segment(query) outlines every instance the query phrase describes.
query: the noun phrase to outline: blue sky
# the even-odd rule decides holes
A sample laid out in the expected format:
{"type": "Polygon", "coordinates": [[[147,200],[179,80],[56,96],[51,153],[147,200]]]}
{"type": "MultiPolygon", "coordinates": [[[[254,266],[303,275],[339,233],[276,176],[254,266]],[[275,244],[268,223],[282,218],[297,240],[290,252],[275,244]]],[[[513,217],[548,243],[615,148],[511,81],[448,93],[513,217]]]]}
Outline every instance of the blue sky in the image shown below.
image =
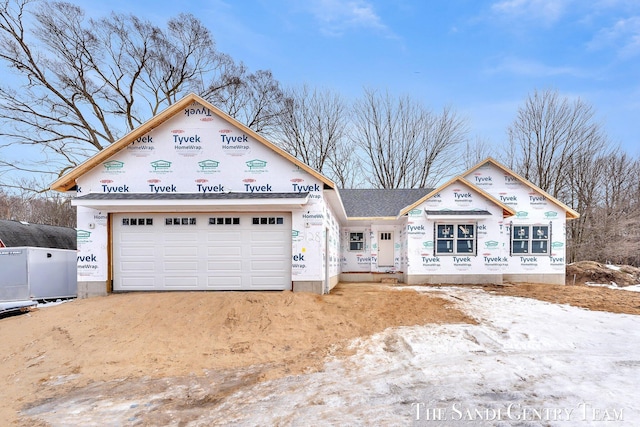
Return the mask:
{"type": "Polygon", "coordinates": [[[144,17],[160,25],[182,12],[194,13],[211,30],[219,50],[248,65],[250,70],[270,69],[283,86],[298,86],[306,83],[313,87],[335,90],[350,100],[361,96],[364,87],[387,91],[394,95],[410,95],[435,110],[449,105],[469,120],[470,140],[480,139],[496,147],[507,146],[506,131],[526,97],[535,90],[553,89],[570,98],[578,97],[592,105],[611,140],[635,158],[640,157],[640,0],[283,0],[115,0],[97,2],[93,0],[68,0],[84,8],[89,17],[103,17],[114,11],[144,17]]]}
{"type": "Polygon", "coordinates": [[[487,1],[465,0],[401,0],[389,1],[367,0],[214,0],[182,1],[112,0],[97,7],[92,0],[77,0],[92,15],[102,15],[112,11],[129,12],[160,24],[181,12],[192,12],[211,29],[220,50],[247,64],[251,70],[270,69],[283,85],[308,85],[335,90],[350,99],[360,96],[363,87],[385,90],[397,95],[409,94],[436,110],[448,104],[469,119],[472,138],[478,137],[496,145],[506,143],[506,129],[515,117],[518,106],[535,89],[555,89],[568,98],[579,97],[593,106],[612,141],[634,157],[640,155],[640,0],[503,0],[487,1]]]}

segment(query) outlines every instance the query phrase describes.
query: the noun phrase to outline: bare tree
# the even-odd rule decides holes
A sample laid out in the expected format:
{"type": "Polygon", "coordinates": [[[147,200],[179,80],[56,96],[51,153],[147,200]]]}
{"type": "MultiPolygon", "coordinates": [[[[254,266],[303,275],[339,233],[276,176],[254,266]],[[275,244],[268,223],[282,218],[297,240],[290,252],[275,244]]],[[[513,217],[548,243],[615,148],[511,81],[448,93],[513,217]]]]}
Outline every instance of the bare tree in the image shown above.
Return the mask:
{"type": "Polygon", "coordinates": [[[360,188],[364,186],[366,177],[366,169],[362,165],[362,161],[353,147],[345,143],[337,144],[335,151],[329,156],[328,165],[325,172],[329,178],[333,180],[340,188],[360,188]]]}
{"type": "Polygon", "coordinates": [[[363,97],[355,103],[353,115],[354,123],[353,143],[364,152],[371,175],[369,179],[372,185],[379,188],[408,188],[432,186],[443,177],[450,174],[452,167],[461,167],[463,158],[454,149],[465,140],[468,131],[466,121],[461,118],[449,107],[445,107],[440,114],[435,114],[418,102],[407,96],[395,98],[388,94],[382,95],[372,90],[365,90],[363,97]]]}
{"type": "Polygon", "coordinates": [[[564,201],[581,214],[581,218],[567,223],[567,262],[582,259],[601,259],[602,241],[593,240],[595,236],[604,237],[600,234],[602,224],[597,225],[601,211],[602,187],[607,178],[606,171],[615,155],[610,149],[608,138],[601,125],[595,121],[595,113],[592,107],[580,99],[571,101],[554,90],[545,90],[540,92],[536,90],[530,94],[518,111],[516,118],[508,130],[509,142],[507,162],[511,168],[553,196],[564,201]]]}
{"type": "Polygon", "coordinates": [[[580,213],[580,218],[567,222],[567,249],[566,254],[567,262],[572,262],[582,259],[599,260],[598,248],[602,246],[596,244],[593,226],[595,218],[600,210],[599,204],[602,194],[601,189],[605,178],[604,171],[610,156],[603,154],[584,152],[572,157],[570,164],[566,164],[564,172],[568,183],[560,198],[580,213]]]}
{"type": "Polygon", "coordinates": [[[465,143],[464,158],[464,168],[469,169],[484,160],[488,157],[494,157],[494,149],[491,145],[490,142],[485,139],[480,138],[476,137],[474,144],[468,141],[465,143]]]}
{"type": "Polygon", "coordinates": [[[615,156],[610,156],[610,160],[604,166],[603,200],[604,198],[603,215],[604,223],[598,228],[602,231],[600,241],[604,242],[606,248],[607,260],[614,263],[640,266],[640,161],[631,159],[628,155],[622,153],[615,156]]]}
{"type": "Polygon", "coordinates": [[[345,144],[345,134],[347,123],[347,107],[340,95],[329,90],[312,89],[305,85],[299,88],[291,88],[286,91],[281,113],[278,122],[278,133],[275,138],[279,146],[316,170],[326,174],[330,171],[330,158],[335,159],[335,152],[340,145],[345,144]]]}
{"type": "MultiPolygon", "coordinates": [[[[26,221],[32,223],[72,227],[76,227],[76,210],[71,204],[70,197],[60,193],[54,192],[49,192],[41,194],[35,193],[31,191],[15,191],[10,194],[7,193],[0,187],[0,219],[7,219],[21,221],[26,221]]],[[[33,183],[26,183],[25,188],[34,187],[33,183]]]]}
{"type": "MultiPolygon", "coordinates": [[[[17,85],[0,85],[0,134],[9,145],[36,146],[44,155],[39,161],[21,162],[0,161],[0,170],[20,170],[27,173],[47,173],[59,176],[92,154],[106,146],[191,91],[206,92],[211,100],[218,91],[231,90],[228,99],[234,96],[233,90],[242,83],[242,96],[255,104],[253,111],[240,119],[250,118],[250,125],[260,129],[272,118],[264,105],[271,101],[262,99],[278,86],[269,72],[259,72],[248,76],[243,67],[236,66],[229,56],[217,53],[211,32],[193,15],[182,14],[168,21],[166,28],[161,28],[147,21],[131,15],[113,14],[103,19],[87,19],[82,9],[70,3],[41,0],[0,0],[0,58],[14,74],[17,85]],[[240,69],[245,74],[232,76],[240,69]]],[[[222,106],[231,108],[233,102],[229,101],[222,106]]]]}
{"type": "Polygon", "coordinates": [[[273,134],[278,125],[278,119],[283,98],[283,93],[279,83],[268,70],[259,70],[253,73],[249,72],[243,63],[236,64],[229,56],[220,55],[221,73],[219,79],[210,83],[202,92],[203,97],[233,117],[257,132],[261,133],[267,137],[273,134]]]}
{"type": "Polygon", "coordinates": [[[514,170],[553,196],[558,197],[566,190],[569,183],[566,168],[573,163],[574,157],[584,153],[600,153],[608,144],[607,138],[600,124],[594,120],[594,110],[590,105],[579,99],[572,101],[565,97],[561,97],[556,90],[547,90],[540,92],[536,90],[525,101],[524,105],[519,108],[516,118],[508,129],[509,142],[508,163],[514,170]]]}
{"type": "Polygon", "coordinates": [[[616,151],[601,158],[598,162],[585,169],[596,189],[594,197],[583,205],[584,213],[578,221],[572,221],[569,226],[572,235],[574,235],[575,259],[585,259],[608,263],[640,265],[640,186],[640,161],[631,159],[627,154],[616,151]]]}

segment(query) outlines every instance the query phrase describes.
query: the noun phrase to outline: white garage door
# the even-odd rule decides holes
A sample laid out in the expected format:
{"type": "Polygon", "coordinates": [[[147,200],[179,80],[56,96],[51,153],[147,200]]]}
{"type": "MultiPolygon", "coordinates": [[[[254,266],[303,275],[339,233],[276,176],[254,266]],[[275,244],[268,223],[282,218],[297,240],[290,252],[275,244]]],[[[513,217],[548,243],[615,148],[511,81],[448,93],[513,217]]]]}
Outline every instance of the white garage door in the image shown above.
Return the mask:
{"type": "Polygon", "coordinates": [[[291,220],[290,213],[247,214],[221,213],[210,214],[169,213],[165,214],[113,214],[113,275],[115,291],[140,290],[278,290],[291,289],[291,220]]]}

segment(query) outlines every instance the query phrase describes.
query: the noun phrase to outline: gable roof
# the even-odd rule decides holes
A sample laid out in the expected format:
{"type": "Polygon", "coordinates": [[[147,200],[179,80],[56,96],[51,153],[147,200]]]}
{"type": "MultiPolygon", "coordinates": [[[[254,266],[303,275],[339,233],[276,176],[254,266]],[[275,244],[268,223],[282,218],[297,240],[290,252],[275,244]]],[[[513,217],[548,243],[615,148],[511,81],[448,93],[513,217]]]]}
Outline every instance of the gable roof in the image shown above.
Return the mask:
{"type": "Polygon", "coordinates": [[[401,210],[433,190],[429,188],[418,188],[416,189],[340,189],[339,191],[344,207],[346,214],[349,219],[358,218],[387,217],[395,219],[399,214],[401,210]]]}
{"type": "Polygon", "coordinates": [[[9,220],[0,220],[0,247],[36,247],[66,249],[71,249],[75,250],[77,246],[76,230],[72,228],[39,224],[31,224],[24,222],[9,220]]]}
{"type": "Polygon", "coordinates": [[[429,193],[405,208],[400,213],[400,215],[404,215],[444,189],[455,183],[459,183],[469,187],[491,201],[498,206],[502,208],[503,212],[503,217],[513,216],[517,213],[510,207],[480,188],[477,187],[465,179],[461,176],[457,176],[447,182],[429,193]]]}
{"type": "Polygon", "coordinates": [[[196,102],[209,109],[212,113],[248,134],[257,141],[318,179],[331,189],[335,188],[334,182],[269,141],[245,125],[220,110],[204,99],[194,94],[190,93],[141,125],[85,161],[52,183],[50,189],[63,192],[72,189],[76,184],[76,179],[89,171],[120,151],[124,149],[132,142],[148,133],[174,116],[181,110],[196,102]]]}
{"type": "Polygon", "coordinates": [[[576,219],[580,217],[579,213],[557,199],[550,195],[546,192],[521,176],[498,162],[494,159],[490,157],[482,161],[464,173],[465,176],[475,171],[481,167],[489,163],[502,170],[502,171],[511,175],[521,183],[528,187],[532,190],[541,194],[554,204],[565,211],[567,220],[576,219]]]}

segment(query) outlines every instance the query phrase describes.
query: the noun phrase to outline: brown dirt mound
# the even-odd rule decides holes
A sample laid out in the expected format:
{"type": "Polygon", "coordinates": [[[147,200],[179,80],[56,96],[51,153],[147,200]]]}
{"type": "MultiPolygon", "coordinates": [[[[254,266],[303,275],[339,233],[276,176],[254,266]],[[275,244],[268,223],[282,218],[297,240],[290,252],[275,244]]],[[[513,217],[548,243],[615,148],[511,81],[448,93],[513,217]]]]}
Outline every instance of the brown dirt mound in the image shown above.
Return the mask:
{"type": "Polygon", "coordinates": [[[513,285],[509,284],[501,285],[485,285],[481,287],[485,290],[496,294],[532,298],[553,303],[570,305],[596,311],[602,311],[640,315],[640,293],[627,291],[582,285],[574,285],[524,284],[513,285]]]}
{"type": "Polygon", "coordinates": [[[619,266],[619,270],[613,269],[602,264],[592,261],[581,261],[575,263],[569,264],[566,269],[566,284],[583,284],[587,283],[604,284],[609,284],[613,283],[621,287],[640,284],[640,268],[626,265],[624,266],[619,266]]]}

